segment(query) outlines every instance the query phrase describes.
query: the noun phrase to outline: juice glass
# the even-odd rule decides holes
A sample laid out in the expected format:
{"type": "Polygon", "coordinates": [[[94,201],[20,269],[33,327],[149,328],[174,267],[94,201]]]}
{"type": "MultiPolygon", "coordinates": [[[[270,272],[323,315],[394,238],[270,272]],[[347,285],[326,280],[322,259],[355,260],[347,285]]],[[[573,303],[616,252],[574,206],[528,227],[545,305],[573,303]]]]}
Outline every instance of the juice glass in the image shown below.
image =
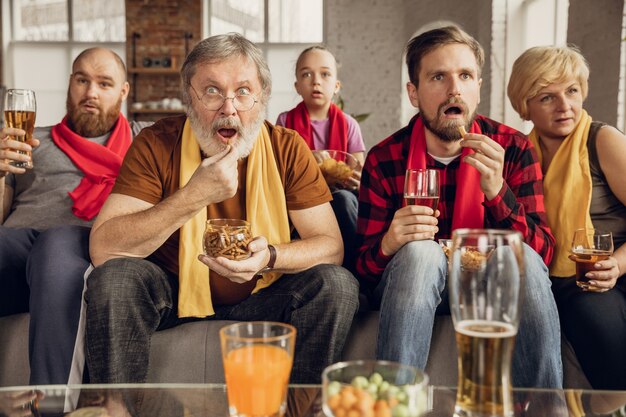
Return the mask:
{"type": "Polygon", "coordinates": [[[258,417],[281,416],[285,413],[288,384],[292,366],[295,344],[296,328],[288,324],[273,322],[242,322],[224,327],[220,331],[221,345],[230,417],[258,417]]]}

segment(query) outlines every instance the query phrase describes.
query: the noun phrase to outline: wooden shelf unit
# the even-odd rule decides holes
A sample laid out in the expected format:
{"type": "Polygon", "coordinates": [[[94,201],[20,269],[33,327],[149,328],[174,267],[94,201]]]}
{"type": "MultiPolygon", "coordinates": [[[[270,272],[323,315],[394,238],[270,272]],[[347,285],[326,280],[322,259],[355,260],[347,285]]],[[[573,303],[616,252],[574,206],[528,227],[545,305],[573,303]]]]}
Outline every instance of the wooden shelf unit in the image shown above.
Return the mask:
{"type": "Polygon", "coordinates": [[[136,110],[130,110],[130,113],[139,114],[182,114],[185,112],[183,108],[178,110],[174,109],[138,109],[136,110]]]}
{"type": "MultiPolygon", "coordinates": [[[[137,40],[141,38],[141,34],[137,32],[133,32],[131,42],[130,64],[127,69],[128,77],[131,84],[131,93],[128,99],[128,114],[135,120],[142,116],[141,120],[157,120],[160,114],[164,116],[169,115],[184,114],[184,109],[165,109],[161,108],[155,109],[145,108],[133,110],[132,105],[137,102],[158,101],[166,96],[174,96],[173,91],[180,88],[174,86],[180,84],[180,65],[177,65],[178,60],[172,59],[176,57],[180,58],[180,52],[169,50],[174,66],[170,67],[141,67],[141,57],[137,55],[137,40]],[[173,87],[165,90],[159,90],[160,87],[153,87],[153,83],[158,86],[165,84],[166,87],[173,87]],[[139,91],[140,84],[148,90],[139,91]],[[154,89],[162,94],[152,92],[148,93],[154,89]],[[139,82],[140,78],[145,81],[139,82]]],[[[183,34],[184,40],[184,57],[189,53],[189,43],[192,37],[190,31],[183,34]]],[[[166,52],[163,56],[169,55],[166,52]]],[[[179,96],[180,93],[174,95],[179,96]]]]}
{"type": "Polygon", "coordinates": [[[170,75],[174,74],[178,75],[181,69],[168,67],[167,68],[157,67],[131,67],[127,69],[129,74],[140,74],[151,75],[149,74],[158,75],[170,75]]]}

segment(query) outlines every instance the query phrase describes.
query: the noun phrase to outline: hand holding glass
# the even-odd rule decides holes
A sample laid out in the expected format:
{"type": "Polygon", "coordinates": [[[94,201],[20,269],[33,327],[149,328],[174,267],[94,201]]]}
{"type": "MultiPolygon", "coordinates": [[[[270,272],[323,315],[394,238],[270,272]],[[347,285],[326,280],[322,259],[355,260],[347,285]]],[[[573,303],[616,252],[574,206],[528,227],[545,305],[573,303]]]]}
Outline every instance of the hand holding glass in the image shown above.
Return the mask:
{"type": "Polygon", "coordinates": [[[406,205],[417,205],[430,207],[436,212],[439,199],[439,171],[432,169],[407,169],[405,176],[404,193],[404,198],[406,205]]]}
{"type": "Polygon", "coordinates": [[[285,413],[287,404],[287,391],[294,355],[296,328],[288,324],[272,322],[241,322],[222,328],[220,334],[222,354],[230,417],[280,417],[285,413]]]}
{"type": "Polygon", "coordinates": [[[519,232],[499,230],[458,229],[453,232],[449,266],[449,300],[456,336],[458,355],[458,382],[455,417],[513,416],[513,404],[511,378],[511,362],[515,338],[518,329],[519,317],[518,307],[521,277],[524,273],[523,252],[523,239],[519,232]]]}
{"type": "MultiPolygon", "coordinates": [[[[7,127],[21,129],[26,132],[24,136],[13,136],[12,139],[22,142],[31,143],[35,123],[36,105],[35,93],[31,90],[15,89],[10,89],[6,91],[4,101],[4,118],[7,127]]],[[[10,161],[9,164],[19,168],[33,168],[32,159],[26,162],[20,161],[10,161]]],[[[31,152],[18,150],[17,153],[31,156],[31,152]]]]}
{"type": "Polygon", "coordinates": [[[612,233],[595,229],[587,229],[584,228],[575,230],[572,242],[571,251],[572,254],[571,259],[575,261],[576,265],[576,282],[579,288],[593,291],[593,287],[589,283],[590,279],[585,276],[589,271],[594,271],[594,263],[607,259],[612,255],[614,247],[613,244],[612,233]]]}

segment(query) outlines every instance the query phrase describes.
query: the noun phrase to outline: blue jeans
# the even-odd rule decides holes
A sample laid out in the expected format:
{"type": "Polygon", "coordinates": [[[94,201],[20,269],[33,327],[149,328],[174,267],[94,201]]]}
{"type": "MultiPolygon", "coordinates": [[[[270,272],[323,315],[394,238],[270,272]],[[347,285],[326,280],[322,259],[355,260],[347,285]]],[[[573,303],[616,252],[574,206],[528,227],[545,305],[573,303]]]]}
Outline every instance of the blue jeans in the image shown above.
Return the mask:
{"type": "Polygon", "coordinates": [[[340,189],[332,192],[333,199],[330,204],[333,209],[336,218],[340,229],[344,246],[344,258],[342,266],[355,274],[355,265],[357,254],[357,249],[356,235],[358,211],[358,199],[356,193],[352,191],[340,189]]]}
{"type": "MultiPolygon", "coordinates": [[[[386,268],[378,285],[373,292],[374,302],[380,304],[380,320],[377,347],[377,358],[402,362],[424,369],[428,358],[435,314],[449,314],[446,283],[447,277],[447,258],[437,243],[430,240],[409,242],[397,252],[386,268]]],[[[522,280],[520,322],[513,357],[512,375],[514,386],[521,387],[561,388],[562,384],[562,370],[559,319],[555,302],[551,292],[548,270],[540,256],[529,247],[524,244],[524,258],[527,276],[522,280]]]]}
{"type": "MultiPolygon", "coordinates": [[[[86,296],[87,311],[86,328],[87,365],[91,383],[145,383],[148,372],[150,343],[153,333],[191,320],[177,318],[178,278],[150,261],[133,258],[116,258],[108,261],[94,270],[89,277],[86,296]]],[[[233,320],[242,321],[265,320],[291,323],[297,330],[294,362],[291,377],[293,383],[320,383],[321,372],[326,366],[339,360],[354,315],[358,308],[358,284],[353,275],[341,266],[322,264],[294,274],[285,274],[277,281],[235,305],[215,306],[215,315],[204,318],[208,320],[233,320]]]]}
{"type": "Polygon", "coordinates": [[[29,338],[30,385],[61,384],[68,383],[78,331],[85,272],[90,264],[88,249],[90,228],[81,226],[61,226],[40,232],[29,228],[12,228],[0,226],[0,316],[26,312],[30,312],[29,338]]]}

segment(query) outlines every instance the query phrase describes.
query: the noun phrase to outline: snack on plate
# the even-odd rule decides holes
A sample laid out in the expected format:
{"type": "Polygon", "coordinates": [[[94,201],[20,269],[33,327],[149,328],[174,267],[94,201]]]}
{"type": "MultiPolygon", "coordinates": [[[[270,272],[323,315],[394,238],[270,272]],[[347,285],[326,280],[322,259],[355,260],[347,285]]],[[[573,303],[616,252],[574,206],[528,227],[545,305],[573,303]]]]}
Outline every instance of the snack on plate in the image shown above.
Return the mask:
{"type": "Polygon", "coordinates": [[[482,252],[475,248],[466,247],[462,249],[461,262],[461,267],[468,271],[477,271],[484,267],[488,254],[482,252]]]}
{"type": "Polygon", "coordinates": [[[348,166],[345,162],[329,158],[325,160],[319,165],[326,180],[329,186],[336,185],[339,183],[342,183],[347,180],[352,176],[354,170],[348,166]]]}
{"type": "Polygon", "coordinates": [[[466,128],[465,130],[464,126],[460,125],[459,127],[458,125],[458,130],[461,136],[461,139],[463,139],[467,133],[466,128]]]}
{"type": "Polygon", "coordinates": [[[452,245],[452,240],[450,239],[439,239],[439,243],[446,257],[449,259],[452,245]]]}

